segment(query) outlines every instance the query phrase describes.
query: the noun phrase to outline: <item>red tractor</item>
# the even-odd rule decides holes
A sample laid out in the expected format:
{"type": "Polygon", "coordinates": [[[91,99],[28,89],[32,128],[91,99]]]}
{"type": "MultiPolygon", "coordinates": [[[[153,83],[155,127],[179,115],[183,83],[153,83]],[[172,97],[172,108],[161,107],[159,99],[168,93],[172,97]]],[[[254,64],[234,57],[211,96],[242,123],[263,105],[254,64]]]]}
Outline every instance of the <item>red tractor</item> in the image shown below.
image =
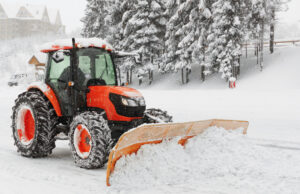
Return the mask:
{"type": "Polygon", "coordinates": [[[114,59],[121,56],[110,48],[110,45],[99,39],[80,39],[76,40],[74,39],[51,44],[41,51],[48,54],[48,60],[45,79],[44,83],[39,83],[31,85],[26,92],[20,94],[16,100],[13,108],[12,123],[13,136],[18,150],[23,156],[36,158],[48,156],[55,147],[55,142],[59,135],[64,134],[68,137],[75,162],[76,165],[83,168],[97,168],[102,167],[105,163],[113,145],[123,133],[142,124],[147,123],[171,122],[173,118],[165,112],[158,109],[146,109],[145,101],[141,93],[134,89],[126,87],[118,86],[118,78],[114,59]]]}

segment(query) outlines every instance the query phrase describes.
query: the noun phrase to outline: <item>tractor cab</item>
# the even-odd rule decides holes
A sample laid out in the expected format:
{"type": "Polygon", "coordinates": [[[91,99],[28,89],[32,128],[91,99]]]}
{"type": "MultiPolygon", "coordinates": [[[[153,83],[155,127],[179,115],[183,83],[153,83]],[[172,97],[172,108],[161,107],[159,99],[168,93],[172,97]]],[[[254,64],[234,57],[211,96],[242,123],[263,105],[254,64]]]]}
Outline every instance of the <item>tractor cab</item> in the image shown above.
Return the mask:
{"type": "Polygon", "coordinates": [[[61,50],[49,52],[48,65],[46,77],[46,82],[54,91],[60,100],[61,108],[63,115],[69,116],[73,115],[74,104],[77,109],[83,109],[86,105],[86,95],[89,86],[117,86],[117,80],[116,71],[111,52],[108,51],[102,48],[89,47],[87,48],[77,48],[70,50],[61,50]],[[72,105],[72,92],[75,96],[75,101],[72,105]]]}
{"type": "Polygon", "coordinates": [[[137,54],[131,53],[113,51],[112,47],[106,42],[100,39],[95,38],[89,39],[76,39],[72,38],[72,45],[70,40],[62,41],[58,41],[45,46],[46,48],[41,51],[48,54],[48,59],[45,83],[50,89],[52,94],[46,94],[55,108],[56,112],[68,123],[72,121],[73,117],[82,112],[89,111],[105,112],[108,121],[115,126],[121,123],[121,125],[124,131],[124,122],[130,127],[132,123],[141,123],[143,118],[146,105],[143,97],[141,93],[134,89],[126,87],[118,86],[118,78],[114,61],[115,58],[130,57],[134,57],[135,62],[139,64],[140,58],[137,54]]]}

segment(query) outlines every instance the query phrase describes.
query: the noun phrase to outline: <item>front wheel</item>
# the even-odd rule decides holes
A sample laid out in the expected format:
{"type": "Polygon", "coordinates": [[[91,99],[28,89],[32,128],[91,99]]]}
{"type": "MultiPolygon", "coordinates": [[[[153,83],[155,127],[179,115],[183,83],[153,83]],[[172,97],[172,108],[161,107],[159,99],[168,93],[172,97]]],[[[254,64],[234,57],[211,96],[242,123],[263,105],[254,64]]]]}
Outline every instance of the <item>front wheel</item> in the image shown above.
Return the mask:
{"type": "Polygon", "coordinates": [[[107,161],[109,154],[113,144],[111,137],[111,131],[108,126],[107,121],[104,117],[104,114],[100,114],[94,111],[88,111],[80,114],[76,116],[70,126],[70,134],[69,132],[70,145],[74,160],[75,164],[79,167],[89,169],[100,168],[104,166],[107,161]]]}
{"type": "Polygon", "coordinates": [[[151,109],[147,109],[144,114],[145,114],[144,119],[144,123],[169,123],[173,122],[172,120],[172,116],[170,116],[167,112],[160,109],[156,109],[152,108],[151,109]]]}

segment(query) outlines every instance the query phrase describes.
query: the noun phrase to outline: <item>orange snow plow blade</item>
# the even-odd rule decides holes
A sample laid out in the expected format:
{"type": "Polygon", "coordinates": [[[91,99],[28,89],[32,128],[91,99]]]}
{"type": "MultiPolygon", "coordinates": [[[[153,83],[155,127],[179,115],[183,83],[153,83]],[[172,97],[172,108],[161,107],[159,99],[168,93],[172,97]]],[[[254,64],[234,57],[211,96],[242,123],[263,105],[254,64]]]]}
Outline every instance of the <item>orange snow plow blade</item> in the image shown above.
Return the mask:
{"type": "Polygon", "coordinates": [[[246,135],[249,123],[250,122],[244,121],[224,120],[212,119],[214,120],[199,121],[195,122],[179,123],[157,124],[144,125],[137,128],[122,135],[114,148],[109,155],[109,159],[107,169],[107,177],[106,182],[109,187],[110,185],[109,179],[111,174],[114,170],[116,163],[121,157],[135,153],[139,150],[142,145],[149,144],[158,144],[167,139],[169,140],[174,138],[179,137],[178,143],[184,146],[187,140],[197,135],[203,133],[207,129],[212,126],[221,127],[227,130],[231,130],[242,129],[244,134],[246,135]]]}

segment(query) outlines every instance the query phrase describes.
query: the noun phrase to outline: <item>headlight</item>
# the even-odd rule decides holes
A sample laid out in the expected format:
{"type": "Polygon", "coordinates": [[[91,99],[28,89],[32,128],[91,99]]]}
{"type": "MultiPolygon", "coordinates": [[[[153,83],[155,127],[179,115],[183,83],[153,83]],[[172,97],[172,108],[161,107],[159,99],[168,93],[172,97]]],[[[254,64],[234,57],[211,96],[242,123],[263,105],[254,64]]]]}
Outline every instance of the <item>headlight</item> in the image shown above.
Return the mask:
{"type": "Polygon", "coordinates": [[[121,98],[122,104],[126,106],[130,105],[129,104],[127,100],[128,99],[126,99],[122,97],[121,98]]]}
{"type": "Polygon", "coordinates": [[[123,105],[133,107],[142,106],[146,106],[144,98],[142,97],[129,98],[121,97],[121,101],[123,105]]]}
{"type": "Polygon", "coordinates": [[[126,106],[134,107],[139,106],[138,102],[136,100],[127,98],[121,97],[122,104],[126,106]]]}

